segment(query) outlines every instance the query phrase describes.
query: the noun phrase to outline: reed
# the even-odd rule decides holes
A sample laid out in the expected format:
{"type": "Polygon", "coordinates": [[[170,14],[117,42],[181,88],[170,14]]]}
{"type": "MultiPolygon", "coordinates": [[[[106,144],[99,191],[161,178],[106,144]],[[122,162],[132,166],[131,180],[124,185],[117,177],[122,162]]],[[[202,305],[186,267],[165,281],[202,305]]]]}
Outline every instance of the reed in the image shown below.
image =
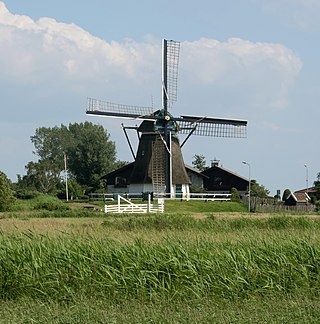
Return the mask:
{"type": "Polygon", "coordinates": [[[268,217],[257,217],[253,218],[247,217],[228,217],[228,213],[223,217],[219,217],[218,214],[212,214],[200,219],[198,219],[188,214],[153,214],[148,216],[142,215],[124,215],[113,217],[107,217],[103,218],[103,225],[109,228],[125,231],[150,230],[162,231],[175,230],[184,231],[217,232],[215,233],[249,230],[288,230],[293,229],[297,230],[316,229],[320,229],[320,219],[313,219],[305,217],[276,216],[268,217]]]}
{"type": "Polygon", "coordinates": [[[0,298],[5,299],[29,298],[51,300],[74,300],[80,296],[107,297],[114,299],[165,300],[177,299],[181,300],[193,298],[197,299],[207,297],[232,300],[257,295],[261,296],[276,295],[282,296],[295,293],[318,295],[320,284],[320,243],[311,241],[306,238],[296,239],[290,238],[280,241],[252,240],[240,243],[227,241],[219,243],[203,239],[186,240],[170,237],[155,242],[139,239],[130,244],[117,242],[113,240],[90,237],[79,237],[71,235],[61,235],[57,237],[50,237],[46,235],[37,235],[30,231],[22,234],[9,235],[2,233],[0,237],[0,298]]]}

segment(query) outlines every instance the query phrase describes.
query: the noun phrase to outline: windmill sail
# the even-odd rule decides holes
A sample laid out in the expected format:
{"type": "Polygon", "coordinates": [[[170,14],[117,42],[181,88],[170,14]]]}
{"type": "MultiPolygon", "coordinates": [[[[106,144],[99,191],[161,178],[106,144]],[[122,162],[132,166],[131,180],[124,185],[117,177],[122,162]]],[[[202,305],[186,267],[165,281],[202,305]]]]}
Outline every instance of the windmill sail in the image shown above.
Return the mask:
{"type": "Polygon", "coordinates": [[[210,117],[188,116],[185,115],[175,119],[179,123],[180,133],[185,134],[190,133],[190,130],[193,130],[193,135],[206,136],[218,137],[241,138],[246,138],[247,121],[245,120],[234,119],[218,118],[210,117]]]}
{"type": "Polygon", "coordinates": [[[174,102],[177,101],[177,90],[178,68],[179,60],[180,46],[180,42],[175,41],[171,40],[166,40],[166,67],[165,65],[166,71],[163,72],[167,74],[166,75],[166,88],[165,90],[168,104],[168,108],[172,107],[174,102]]]}
{"type": "Polygon", "coordinates": [[[154,108],[150,107],[137,106],[131,105],[118,104],[91,98],[88,98],[87,103],[87,107],[86,114],[91,115],[96,115],[116,118],[116,117],[120,118],[139,119],[145,120],[146,119],[156,119],[152,115],[154,108]]]}

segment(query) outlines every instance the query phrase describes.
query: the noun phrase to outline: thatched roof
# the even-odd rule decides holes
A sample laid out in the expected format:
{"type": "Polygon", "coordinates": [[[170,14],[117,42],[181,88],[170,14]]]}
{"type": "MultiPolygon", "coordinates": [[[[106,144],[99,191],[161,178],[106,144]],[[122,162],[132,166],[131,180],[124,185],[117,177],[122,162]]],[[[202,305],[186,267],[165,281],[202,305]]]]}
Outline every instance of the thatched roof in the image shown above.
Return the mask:
{"type": "MultiPolygon", "coordinates": [[[[134,165],[133,171],[130,178],[130,183],[152,183],[152,159],[156,158],[153,153],[153,145],[154,141],[159,140],[160,135],[153,133],[144,133],[141,137],[136,158],[134,165]]],[[[172,137],[171,147],[172,157],[172,184],[190,184],[191,182],[187,174],[184,163],[179,141],[177,137],[172,137]]],[[[163,143],[163,150],[165,150],[165,147],[163,143]]]]}

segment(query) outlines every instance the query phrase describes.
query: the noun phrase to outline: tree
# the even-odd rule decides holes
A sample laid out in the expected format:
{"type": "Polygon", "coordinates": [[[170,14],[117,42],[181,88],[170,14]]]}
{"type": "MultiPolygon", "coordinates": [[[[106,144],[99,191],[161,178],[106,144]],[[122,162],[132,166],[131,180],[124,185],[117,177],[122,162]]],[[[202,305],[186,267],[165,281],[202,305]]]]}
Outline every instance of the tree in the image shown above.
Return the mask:
{"type": "Polygon", "coordinates": [[[100,178],[107,173],[113,170],[116,160],[116,151],[114,142],[110,141],[110,136],[101,125],[95,125],[88,122],[78,124],[70,124],[69,127],[71,145],[68,151],[68,168],[79,184],[86,185],[95,189],[100,188],[100,178]]]}
{"type": "Polygon", "coordinates": [[[48,192],[52,190],[51,186],[57,186],[57,182],[61,181],[61,174],[64,169],[64,158],[66,155],[68,173],[70,179],[74,179],[82,186],[95,190],[101,186],[101,177],[107,173],[113,170],[116,164],[116,151],[114,142],[110,141],[110,136],[101,125],[95,125],[89,122],[69,124],[69,127],[63,125],[50,128],[43,127],[36,129],[35,135],[30,138],[35,148],[34,152],[39,158],[38,162],[31,162],[26,166],[28,182],[33,183],[36,188],[44,192],[48,192]]]}
{"type": "Polygon", "coordinates": [[[52,128],[48,127],[41,127],[35,130],[35,136],[31,136],[31,140],[36,150],[32,152],[39,157],[41,161],[50,161],[54,164],[58,165],[62,170],[63,166],[63,161],[64,153],[68,151],[71,146],[69,132],[67,127],[63,125],[59,126],[61,127],[56,126],[52,128]]]}
{"type": "Polygon", "coordinates": [[[283,191],[282,201],[286,201],[289,196],[290,196],[291,192],[291,190],[289,189],[285,189],[284,193],[283,191]]]}
{"type": "Polygon", "coordinates": [[[6,211],[10,209],[10,208],[13,204],[15,200],[14,193],[10,186],[10,182],[9,180],[4,173],[0,171],[0,211],[6,211]]]}
{"type": "MultiPolygon", "coordinates": [[[[67,186],[68,184],[68,198],[71,200],[78,199],[82,199],[85,197],[85,193],[87,188],[85,186],[81,186],[75,179],[68,179],[67,186]]],[[[66,199],[66,181],[61,181],[58,187],[57,197],[61,199],[66,199]]]]}
{"type": "Polygon", "coordinates": [[[314,183],[315,189],[316,190],[315,199],[320,205],[320,171],[317,175],[317,179],[314,183]]]}
{"type": "Polygon", "coordinates": [[[46,193],[50,193],[54,191],[61,180],[61,167],[57,164],[52,161],[48,160],[39,160],[39,162],[29,162],[26,167],[27,171],[27,175],[26,178],[29,183],[32,183],[36,190],[46,193]]]}
{"type": "Polygon", "coordinates": [[[71,179],[68,182],[68,188],[69,194],[71,199],[79,199],[84,197],[85,190],[84,189],[80,184],[75,181],[77,180],[71,179]]]}
{"type": "Polygon", "coordinates": [[[256,197],[263,198],[267,198],[269,196],[270,192],[269,190],[264,187],[264,186],[257,183],[256,180],[251,180],[251,195],[256,197]]]}
{"type": "Polygon", "coordinates": [[[204,171],[206,167],[206,161],[204,156],[200,154],[201,155],[195,154],[193,157],[192,165],[200,171],[204,171]]]}

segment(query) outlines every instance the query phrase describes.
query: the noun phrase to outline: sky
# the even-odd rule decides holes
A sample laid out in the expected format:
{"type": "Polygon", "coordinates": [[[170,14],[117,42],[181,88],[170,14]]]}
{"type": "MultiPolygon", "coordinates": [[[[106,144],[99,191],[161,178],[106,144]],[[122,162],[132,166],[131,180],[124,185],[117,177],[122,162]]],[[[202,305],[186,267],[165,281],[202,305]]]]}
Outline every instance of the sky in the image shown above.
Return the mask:
{"type": "MultiPolygon", "coordinates": [[[[205,156],[208,165],[217,158],[223,167],[244,177],[250,176],[269,190],[271,195],[288,188],[294,191],[313,184],[320,170],[318,145],[319,141],[320,63],[320,0],[200,0],[196,1],[174,0],[121,0],[113,1],[45,0],[6,0],[0,2],[0,94],[1,98],[0,141],[0,168],[13,182],[26,173],[25,166],[30,160],[37,160],[30,138],[38,127],[51,127],[87,121],[103,125],[116,145],[118,160],[133,160],[119,120],[85,115],[87,97],[131,105],[161,107],[161,46],[163,38],[181,41],[178,77],[178,98],[170,112],[176,117],[184,114],[248,120],[247,139],[235,139],[192,136],[183,147],[184,162],[191,165],[194,154],[205,156]]],[[[135,134],[129,134],[135,148],[137,143],[135,134]]],[[[125,121],[125,125],[136,125],[138,121],[125,121]]]]}

